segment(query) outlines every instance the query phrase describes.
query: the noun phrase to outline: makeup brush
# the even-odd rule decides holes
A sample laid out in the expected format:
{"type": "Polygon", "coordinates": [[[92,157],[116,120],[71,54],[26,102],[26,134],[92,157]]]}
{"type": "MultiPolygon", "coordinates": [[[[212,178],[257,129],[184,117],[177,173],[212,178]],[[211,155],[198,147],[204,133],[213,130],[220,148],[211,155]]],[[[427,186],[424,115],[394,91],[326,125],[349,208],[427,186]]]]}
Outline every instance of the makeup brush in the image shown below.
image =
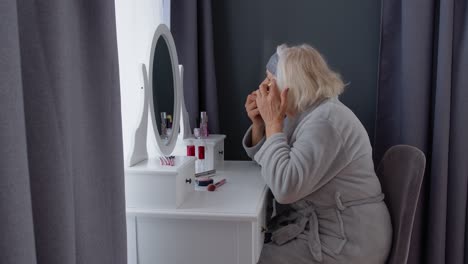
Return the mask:
{"type": "Polygon", "coordinates": [[[207,190],[210,191],[214,191],[221,186],[226,183],[226,179],[222,179],[224,180],[221,180],[218,182],[217,183],[208,185],[207,190]]]}

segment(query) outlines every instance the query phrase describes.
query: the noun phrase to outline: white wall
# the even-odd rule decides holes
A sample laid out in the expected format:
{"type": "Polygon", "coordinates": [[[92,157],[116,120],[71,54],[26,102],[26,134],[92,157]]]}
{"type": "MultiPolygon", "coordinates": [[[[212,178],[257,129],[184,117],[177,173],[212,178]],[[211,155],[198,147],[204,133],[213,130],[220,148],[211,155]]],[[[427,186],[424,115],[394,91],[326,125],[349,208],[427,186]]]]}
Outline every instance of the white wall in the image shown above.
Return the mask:
{"type": "MultiPolygon", "coordinates": [[[[127,161],[132,134],[137,124],[137,115],[141,106],[139,99],[140,81],[140,72],[138,68],[138,63],[145,63],[148,69],[150,49],[153,34],[155,30],[160,23],[164,23],[170,26],[170,0],[115,0],[117,36],[120,76],[121,107],[122,115],[123,141],[125,162],[127,161]]],[[[150,156],[156,155],[154,135],[148,132],[148,151],[150,156]]],[[[152,126],[150,121],[147,128],[152,132],[152,126]]]]}

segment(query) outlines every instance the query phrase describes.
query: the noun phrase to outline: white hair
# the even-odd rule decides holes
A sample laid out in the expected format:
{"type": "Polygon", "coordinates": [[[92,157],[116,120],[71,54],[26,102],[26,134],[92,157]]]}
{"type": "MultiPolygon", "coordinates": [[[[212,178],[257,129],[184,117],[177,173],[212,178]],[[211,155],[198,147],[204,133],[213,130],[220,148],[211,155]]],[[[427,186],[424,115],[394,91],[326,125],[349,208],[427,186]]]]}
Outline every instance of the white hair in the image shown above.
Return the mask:
{"type": "Polygon", "coordinates": [[[289,47],[284,44],[277,47],[277,51],[279,58],[277,69],[277,82],[280,89],[289,88],[288,97],[288,106],[298,112],[302,112],[319,99],[329,98],[337,96],[343,92],[345,86],[339,74],[331,70],[322,56],[316,49],[306,44],[289,47]]]}

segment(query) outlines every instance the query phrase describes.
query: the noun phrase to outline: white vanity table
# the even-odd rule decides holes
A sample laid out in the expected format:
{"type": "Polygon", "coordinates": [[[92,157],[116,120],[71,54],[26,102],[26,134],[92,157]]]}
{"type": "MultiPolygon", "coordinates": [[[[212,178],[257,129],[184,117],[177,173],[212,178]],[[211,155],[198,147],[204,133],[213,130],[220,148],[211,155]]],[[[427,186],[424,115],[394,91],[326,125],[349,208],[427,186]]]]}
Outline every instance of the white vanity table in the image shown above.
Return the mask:
{"type": "MultiPolygon", "coordinates": [[[[223,170],[219,170],[214,178],[226,178],[228,182],[214,192],[200,191],[194,191],[189,193],[179,208],[169,209],[162,206],[150,208],[149,207],[127,206],[127,226],[128,256],[129,264],[140,264],[155,263],[168,264],[172,263],[183,264],[244,264],[257,262],[264,241],[263,230],[265,222],[267,188],[260,176],[260,167],[253,162],[249,161],[225,161],[223,170]]],[[[126,188],[126,194],[139,191],[126,188]]],[[[127,174],[126,177],[131,177],[136,175],[127,174]]]]}
{"type": "Polygon", "coordinates": [[[257,263],[263,246],[266,208],[267,188],[260,174],[260,167],[252,161],[224,161],[224,135],[215,135],[204,139],[208,163],[217,170],[214,180],[227,179],[226,183],[213,192],[195,190],[195,157],[185,157],[185,143],[193,141],[184,100],[182,79],[184,69],[178,63],[177,54],[172,36],[166,25],[160,25],[155,32],[151,46],[149,67],[140,65],[142,75],[140,120],[134,132],[131,150],[125,170],[125,182],[127,225],[128,264],[253,264],[257,263]],[[152,124],[156,148],[162,156],[176,155],[175,166],[162,166],[158,157],[148,157],[147,144],[148,121],[152,124]],[[166,129],[165,113],[173,113],[173,126],[170,133],[166,129]]]}

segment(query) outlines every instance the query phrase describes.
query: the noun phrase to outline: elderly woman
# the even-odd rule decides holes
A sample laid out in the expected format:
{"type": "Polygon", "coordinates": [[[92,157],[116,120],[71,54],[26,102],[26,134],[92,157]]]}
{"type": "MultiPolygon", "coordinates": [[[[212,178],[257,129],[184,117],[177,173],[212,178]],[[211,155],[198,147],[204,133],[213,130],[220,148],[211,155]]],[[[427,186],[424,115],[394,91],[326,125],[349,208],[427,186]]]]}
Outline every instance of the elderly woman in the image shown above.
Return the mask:
{"type": "Polygon", "coordinates": [[[368,136],[363,126],[353,112],[340,102],[337,97],[343,91],[344,85],[338,74],[330,70],[323,58],[316,50],[307,45],[289,47],[279,46],[267,65],[267,76],[258,89],[248,96],[245,106],[252,123],[243,140],[244,147],[248,155],[262,167],[261,174],[275,198],[274,215],[269,224],[271,241],[264,245],[259,262],[267,264],[338,263],[381,264],[385,262],[391,246],[392,231],[389,213],[384,202],[380,184],[374,170],[371,147],[368,136]]]}

